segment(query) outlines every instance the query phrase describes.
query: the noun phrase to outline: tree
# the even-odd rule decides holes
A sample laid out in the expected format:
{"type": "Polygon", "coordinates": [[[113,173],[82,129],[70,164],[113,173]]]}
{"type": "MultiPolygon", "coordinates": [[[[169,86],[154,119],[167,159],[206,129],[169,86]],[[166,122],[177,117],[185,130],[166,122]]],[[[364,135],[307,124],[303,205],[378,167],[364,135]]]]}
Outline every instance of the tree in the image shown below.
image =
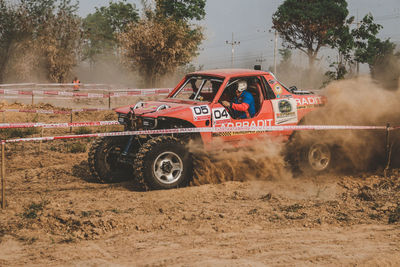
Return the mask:
{"type": "Polygon", "coordinates": [[[314,63],[321,48],[330,44],[336,37],[335,33],[344,26],[348,15],[347,3],[346,0],[286,0],[283,4],[279,6],[272,19],[273,23],[273,28],[277,30],[284,42],[284,45],[289,48],[299,49],[309,57],[309,66],[313,69],[314,63]]]}
{"type": "Polygon", "coordinates": [[[355,39],[355,52],[354,57],[356,62],[369,64],[369,66],[372,77],[382,82],[382,84],[388,87],[395,88],[397,89],[400,70],[398,66],[400,53],[395,53],[396,45],[389,40],[391,39],[382,40],[376,36],[383,27],[379,24],[375,24],[372,14],[367,14],[362,20],[359,27],[352,32],[355,39]]]}
{"type": "Polygon", "coordinates": [[[387,87],[397,88],[397,81],[400,73],[398,61],[399,55],[394,53],[395,49],[395,45],[388,39],[383,41],[376,36],[383,27],[375,23],[372,15],[368,14],[358,24],[356,29],[350,30],[350,25],[352,21],[347,21],[346,26],[336,30],[335,36],[338,36],[329,45],[338,51],[338,60],[330,63],[330,67],[334,69],[326,72],[326,76],[331,80],[343,79],[350,71],[350,75],[354,70],[355,63],[362,64],[364,63],[369,65],[372,77],[381,82],[387,87]]]}
{"type": "Polygon", "coordinates": [[[138,70],[144,77],[146,86],[153,86],[160,77],[177,69],[177,67],[182,66],[190,62],[197,53],[200,44],[203,39],[202,27],[192,25],[189,21],[193,19],[202,19],[204,15],[205,0],[187,0],[175,1],[155,0],[156,5],[153,10],[149,5],[145,6],[144,16],[135,24],[131,23],[126,30],[118,35],[119,44],[123,55],[125,64],[134,70],[138,70]]]}
{"type": "Polygon", "coordinates": [[[186,21],[191,20],[202,20],[205,16],[205,8],[206,0],[156,0],[156,11],[157,15],[164,17],[172,18],[178,21],[182,20],[186,21]]]}
{"type": "Polygon", "coordinates": [[[6,64],[8,60],[9,55],[8,51],[11,46],[14,34],[15,28],[15,17],[11,8],[6,4],[5,0],[0,0],[0,82],[4,81],[3,80],[3,75],[6,64]]]}
{"type": "Polygon", "coordinates": [[[131,23],[137,22],[139,18],[138,11],[135,6],[123,0],[115,3],[110,1],[108,7],[104,7],[96,8],[96,12],[87,16],[84,20],[83,24],[86,40],[83,53],[83,59],[89,59],[90,63],[94,64],[97,55],[106,54],[112,54],[112,51],[116,48],[117,42],[116,35],[125,31],[126,27],[131,23]]]}
{"type": "Polygon", "coordinates": [[[1,39],[0,54],[2,58],[0,73],[2,80],[7,76],[13,75],[14,80],[28,80],[40,73],[44,73],[44,77],[52,81],[59,82],[66,81],[72,68],[76,63],[77,59],[76,57],[79,44],[80,34],[80,19],[74,14],[77,9],[77,4],[72,4],[72,0],[20,0],[12,6],[1,5],[1,11],[7,14],[9,22],[3,19],[0,21],[2,30],[1,39]]]}
{"type": "Polygon", "coordinates": [[[60,83],[68,81],[71,77],[71,70],[77,63],[81,42],[81,32],[80,28],[81,24],[81,20],[74,14],[77,10],[77,5],[71,5],[71,0],[61,0],[57,8],[49,15],[46,23],[43,28],[43,32],[38,39],[40,47],[45,59],[45,66],[47,70],[49,79],[60,83]]]}
{"type": "Polygon", "coordinates": [[[140,72],[144,77],[146,85],[154,86],[156,79],[174,70],[179,66],[189,63],[195,54],[201,41],[203,36],[200,30],[194,30],[187,24],[181,22],[177,22],[173,19],[169,18],[160,19],[144,18],[136,24],[131,24],[126,32],[119,34],[119,40],[126,64],[131,68],[140,72]]]}

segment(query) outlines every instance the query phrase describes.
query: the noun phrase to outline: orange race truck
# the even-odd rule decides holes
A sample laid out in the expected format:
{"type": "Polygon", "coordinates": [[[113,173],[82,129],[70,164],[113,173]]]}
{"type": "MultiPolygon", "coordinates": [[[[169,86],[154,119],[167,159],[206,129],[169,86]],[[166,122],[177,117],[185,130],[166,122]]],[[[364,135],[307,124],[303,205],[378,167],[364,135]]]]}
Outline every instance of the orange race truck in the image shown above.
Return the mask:
{"type": "MultiPolygon", "coordinates": [[[[216,127],[257,127],[283,125],[298,125],[307,113],[325,104],[327,98],[307,91],[300,91],[294,87],[288,88],[278,81],[272,73],[257,70],[239,69],[220,69],[194,72],[186,75],[164,100],[140,102],[129,106],[116,109],[119,122],[124,125],[126,131],[131,131],[147,129],[162,129],[216,127]],[[246,83],[246,91],[251,94],[254,101],[254,113],[252,117],[240,118],[236,116],[232,107],[222,105],[232,100],[238,87],[238,82],[246,83]]],[[[166,189],[179,187],[187,185],[193,175],[192,156],[185,145],[191,140],[197,140],[204,146],[205,150],[215,149],[215,140],[236,144],[244,138],[255,138],[259,136],[268,136],[275,137],[281,141],[288,141],[293,134],[291,130],[282,131],[210,132],[128,136],[100,138],[94,141],[89,154],[89,165],[94,176],[105,182],[111,182],[127,178],[142,182],[150,189],[166,189]]],[[[331,166],[331,151],[328,145],[321,143],[316,143],[300,148],[307,164],[314,172],[323,171],[331,166]]]]}

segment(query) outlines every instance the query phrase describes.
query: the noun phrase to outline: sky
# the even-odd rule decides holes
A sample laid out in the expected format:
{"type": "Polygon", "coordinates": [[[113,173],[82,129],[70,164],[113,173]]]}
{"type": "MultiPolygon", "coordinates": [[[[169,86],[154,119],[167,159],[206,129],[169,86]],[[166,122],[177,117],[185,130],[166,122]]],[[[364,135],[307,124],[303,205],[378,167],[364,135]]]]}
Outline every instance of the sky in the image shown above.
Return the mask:
{"type": "MultiPolygon", "coordinates": [[[[274,33],[270,32],[272,25],[272,14],[277,10],[278,6],[284,2],[283,0],[207,0],[206,5],[206,18],[202,21],[197,23],[204,27],[206,39],[202,43],[199,56],[192,61],[196,67],[201,66],[205,69],[232,67],[232,45],[226,43],[232,43],[232,33],[234,41],[241,43],[234,46],[234,56],[233,67],[253,68],[254,64],[261,64],[264,70],[273,65],[274,53],[274,33]]],[[[347,0],[350,14],[356,18],[361,19],[364,15],[371,13],[374,17],[376,22],[384,26],[378,37],[385,39],[389,38],[400,45],[400,0],[347,0]]],[[[79,14],[83,17],[95,11],[95,7],[108,6],[109,0],[80,0],[80,5],[79,14]]],[[[306,64],[306,58],[296,51],[292,54],[297,60],[299,64],[306,64]]],[[[127,2],[135,4],[138,9],[142,9],[141,0],[127,0],[127,2]]],[[[325,62],[329,53],[326,49],[321,51],[321,56],[325,55],[325,62]]],[[[282,48],[279,37],[277,48],[282,48]]],[[[278,54],[277,61],[281,60],[278,54]]]]}

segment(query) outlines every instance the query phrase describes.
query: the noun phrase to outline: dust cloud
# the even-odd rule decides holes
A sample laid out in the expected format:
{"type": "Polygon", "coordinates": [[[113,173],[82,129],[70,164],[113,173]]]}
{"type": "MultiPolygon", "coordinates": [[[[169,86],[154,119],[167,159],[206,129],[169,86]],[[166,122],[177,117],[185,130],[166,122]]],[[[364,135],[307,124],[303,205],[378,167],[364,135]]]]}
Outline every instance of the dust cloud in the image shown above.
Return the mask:
{"type": "MultiPolygon", "coordinates": [[[[194,184],[219,183],[226,181],[265,180],[293,181],[292,167],[286,160],[286,144],[277,142],[270,138],[242,141],[240,145],[233,147],[224,143],[215,143],[214,147],[223,148],[208,154],[202,151],[196,146],[192,144],[189,146],[192,152],[196,155],[194,159],[195,175],[194,184]]],[[[334,82],[318,93],[326,95],[328,99],[327,105],[308,114],[301,123],[311,125],[356,125],[385,126],[388,122],[392,125],[400,125],[400,91],[389,91],[384,89],[368,76],[352,79],[334,82]]],[[[332,147],[333,159],[333,169],[337,171],[372,171],[384,169],[386,165],[386,130],[331,130],[329,131],[300,131],[295,134],[297,149],[312,142],[326,143],[332,147]]],[[[398,167],[400,163],[396,156],[400,153],[398,142],[399,133],[391,130],[390,134],[391,148],[391,167],[398,167]]]]}
{"type": "MultiPolygon", "coordinates": [[[[334,82],[327,86],[321,93],[327,96],[328,102],[326,106],[316,110],[307,115],[303,124],[314,125],[352,125],[385,126],[389,123],[392,125],[400,125],[400,91],[387,91],[368,76],[362,76],[362,77],[334,82]]],[[[337,131],[334,130],[330,131],[324,131],[300,132],[298,133],[303,142],[310,142],[310,139],[322,141],[336,147],[335,156],[337,166],[346,165],[344,167],[356,170],[373,170],[379,168],[383,168],[386,162],[385,146],[386,144],[386,131],[382,130],[355,130],[337,131]]],[[[397,131],[390,132],[393,148],[393,157],[397,152],[397,147],[398,135],[397,131]]],[[[396,159],[391,162],[397,164],[396,159]]]]}

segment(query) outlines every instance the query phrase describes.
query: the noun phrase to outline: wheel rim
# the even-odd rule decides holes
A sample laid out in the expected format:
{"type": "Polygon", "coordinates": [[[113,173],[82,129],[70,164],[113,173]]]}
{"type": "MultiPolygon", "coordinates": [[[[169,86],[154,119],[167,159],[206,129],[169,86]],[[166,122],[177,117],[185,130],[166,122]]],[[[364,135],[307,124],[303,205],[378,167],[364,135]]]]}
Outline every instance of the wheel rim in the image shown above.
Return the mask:
{"type": "Polygon", "coordinates": [[[331,154],[330,150],[328,146],[324,144],[315,144],[310,147],[308,155],[308,160],[310,165],[313,169],[317,171],[321,171],[325,170],[329,166],[331,159],[331,154]]]}
{"type": "Polygon", "coordinates": [[[172,184],[178,181],[181,177],[183,170],[183,163],[180,157],[174,152],[169,151],[161,154],[155,159],[153,166],[153,171],[154,175],[158,181],[164,184],[172,184]]]}

